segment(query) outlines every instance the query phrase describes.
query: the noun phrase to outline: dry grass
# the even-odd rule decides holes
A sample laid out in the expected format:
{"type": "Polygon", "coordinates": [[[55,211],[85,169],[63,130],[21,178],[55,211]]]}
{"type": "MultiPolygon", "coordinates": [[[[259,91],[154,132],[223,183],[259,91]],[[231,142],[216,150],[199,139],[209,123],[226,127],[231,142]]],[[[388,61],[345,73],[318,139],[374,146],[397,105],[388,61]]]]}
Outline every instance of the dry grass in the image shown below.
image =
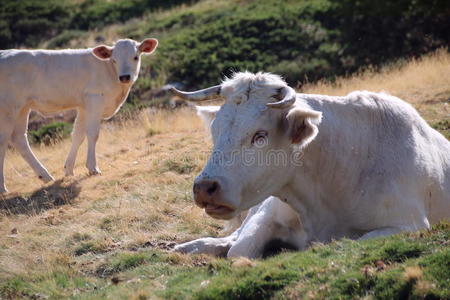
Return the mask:
{"type": "MultiPolygon", "coordinates": [[[[192,181],[205,162],[210,146],[204,127],[191,109],[184,108],[172,111],[144,111],[134,120],[117,123],[104,123],[98,145],[98,159],[103,176],[88,177],[84,164],[86,153],[84,144],[79,154],[74,178],[63,178],[63,164],[70,146],[70,141],[65,141],[53,147],[34,148],[35,153],[58,180],[53,183],[43,186],[20,156],[12,150],[8,152],[6,162],[6,183],[12,192],[0,199],[0,282],[15,275],[44,272],[57,269],[63,265],[76,264],[76,269],[90,275],[102,262],[102,253],[112,253],[140,247],[149,242],[165,247],[160,241],[176,242],[210,234],[217,234],[222,223],[208,217],[193,204],[191,193],[192,181]],[[87,252],[96,254],[88,256],[82,254],[87,252]]],[[[384,90],[412,102],[430,121],[448,119],[449,115],[450,79],[450,55],[441,51],[408,63],[397,69],[392,67],[379,73],[367,72],[349,79],[340,79],[333,85],[325,83],[304,87],[307,92],[334,94],[345,94],[355,89],[384,90]]],[[[182,256],[172,259],[187,259],[182,256]]]]}
{"type": "Polygon", "coordinates": [[[175,111],[143,111],[137,120],[116,124],[107,123],[103,125],[98,146],[99,165],[103,172],[101,176],[88,177],[84,164],[86,154],[84,144],[81,148],[75,169],[76,176],[69,179],[63,178],[63,164],[71,142],[66,141],[54,147],[34,148],[35,153],[58,180],[44,187],[20,156],[11,150],[6,160],[6,181],[11,192],[2,199],[0,222],[0,279],[29,271],[29,267],[43,269],[55,262],[55,255],[72,256],[81,236],[98,248],[98,252],[139,245],[152,240],[176,240],[185,239],[200,234],[215,233],[220,225],[192,204],[190,188],[191,182],[204,163],[207,153],[201,150],[209,148],[202,123],[189,108],[175,111]]]}
{"type": "Polygon", "coordinates": [[[450,118],[450,55],[446,48],[414,60],[399,62],[386,67],[377,72],[370,68],[349,78],[340,78],[333,83],[323,82],[303,86],[301,92],[334,95],[344,95],[356,90],[367,90],[377,92],[384,91],[401,98],[413,104],[428,121],[432,121],[441,120],[445,118],[450,118]]]}

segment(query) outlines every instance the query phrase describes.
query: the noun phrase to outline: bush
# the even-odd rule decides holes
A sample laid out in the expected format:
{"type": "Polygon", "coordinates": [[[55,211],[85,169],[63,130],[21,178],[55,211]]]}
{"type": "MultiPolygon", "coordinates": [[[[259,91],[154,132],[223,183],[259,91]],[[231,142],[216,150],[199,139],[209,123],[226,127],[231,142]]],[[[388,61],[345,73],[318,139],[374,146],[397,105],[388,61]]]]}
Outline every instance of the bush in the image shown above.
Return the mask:
{"type": "MultiPolygon", "coordinates": [[[[286,1],[282,3],[272,0],[260,0],[247,3],[239,6],[231,4],[223,7],[198,12],[194,10],[179,12],[151,24],[146,24],[128,31],[135,38],[141,38],[148,35],[158,35],[162,32],[160,48],[156,53],[153,73],[170,81],[183,82],[190,88],[197,88],[218,83],[224,77],[235,71],[270,71],[283,75],[290,84],[321,79],[329,79],[348,74],[368,65],[378,66],[400,57],[416,56],[448,44],[450,37],[446,32],[450,32],[450,23],[446,21],[450,16],[450,2],[441,0],[387,1],[380,3],[371,1],[347,0],[340,2],[321,0],[286,1]]],[[[143,78],[148,73],[143,69],[143,78]]]]}
{"type": "Polygon", "coordinates": [[[146,12],[161,8],[166,8],[184,3],[192,3],[198,0],[118,0],[114,1],[96,0],[76,1],[80,3],[69,0],[49,0],[45,1],[37,0],[1,0],[0,5],[0,49],[12,48],[21,46],[30,47],[36,47],[40,43],[48,39],[57,37],[61,32],[62,36],[57,38],[56,43],[48,46],[63,47],[70,38],[80,37],[77,31],[98,28],[112,23],[123,22],[129,19],[142,16],[146,12]]]}
{"type": "Polygon", "coordinates": [[[48,43],[47,47],[51,49],[58,48],[63,48],[67,47],[70,41],[76,39],[83,37],[83,36],[87,34],[83,31],[77,30],[67,30],[62,33],[51,39],[48,43]]]}
{"type": "Polygon", "coordinates": [[[3,49],[22,46],[33,47],[37,46],[40,41],[50,38],[68,26],[71,14],[70,15],[71,8],[67,1],[51,0],[46,1],[30,0],[23,0],[19,1],[13,0],[1,0],[0,5],[0,49],[3,49]]]}
{"type": "Polygon", "coordinates": [[[28,136],[30,143],[50,145],[58,142],[65,138],[69,137],[72,130],[72,124],[64,122],[54,122],[43,126],[37,130],[28,131],[28,136]]]}

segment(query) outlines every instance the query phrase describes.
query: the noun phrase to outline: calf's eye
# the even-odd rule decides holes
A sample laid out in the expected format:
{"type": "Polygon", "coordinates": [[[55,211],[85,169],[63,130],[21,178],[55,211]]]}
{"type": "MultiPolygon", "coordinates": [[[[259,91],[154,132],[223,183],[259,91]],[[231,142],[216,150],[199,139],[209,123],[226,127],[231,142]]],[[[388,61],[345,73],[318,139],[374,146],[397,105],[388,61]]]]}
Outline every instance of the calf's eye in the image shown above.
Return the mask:
{"type": "Polygon", "coordinates": [[[257,147],[262,147],[266,145],[267,145],[268,141],[267,136],[268,138],[268,132],[264,130],[260,130],[256,132],[252,138],[251,142],[252,144],[253,145],[257,147]]]}
{"type": "Polygon", "coordinates": [[[135,56],[134,59],[136,62],[138,60],[138,56],[135,56]]]}

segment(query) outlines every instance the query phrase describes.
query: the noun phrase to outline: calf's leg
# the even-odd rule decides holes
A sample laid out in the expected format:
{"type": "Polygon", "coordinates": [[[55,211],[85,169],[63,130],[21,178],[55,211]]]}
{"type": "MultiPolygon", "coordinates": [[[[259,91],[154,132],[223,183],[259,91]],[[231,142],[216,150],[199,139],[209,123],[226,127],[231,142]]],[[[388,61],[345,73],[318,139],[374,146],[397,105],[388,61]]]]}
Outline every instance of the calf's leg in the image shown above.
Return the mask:
{"type": "Polygon", "coordinates": [[[77,117],[74,124],[74,128],[72,132],[72,143],[71,148],[66,160],[64,167],[66,176],[72,176],[78,150],[84,139],[86,135],[86,114],[84,110],[80,109],[77,114],[77,117]]]}
{"type": "Polygon", "coordinates": [[[94,99],[89,99],[92,101],[88,102],[92,105],[88,105],[86,111],[86,122],[87,130],[86,128],[87,136],[88,146],[86,166],[88,169],[90,175],[94,175],[101,174],[101,172],[97,165],[96,156],[96,145],[99,135],[101,119],[101,114],[103,110],[103,98],[96,98],[94,99]]]}
{"type": "Polygon", "coordinates": [[[4,163],[7,149],[11,136],[13,129],[13,125],[12,114],[8,111],[6,107],[0,107],[0,194],[7,193],[8,191],[5,184],[4,179],[4,163]]]}
{"type": "Polygon", "coordinates": [[[26,133],[27,129],[28,122],[28,118],[29,110],[23,110],[19,115],[15,122],[11,140],[13,145],[25,160],[31,167],[39,178],[45,182],[53,181],[54,179],[49,173],[46,169],[37,159],[31,150],[28,142],[26,133]]]}
{"type": "Polygon", "coordinates": [[[0,194],[7,193],[8,191],[5,185],[4,178],[4,163],[8,142],[10,136],[5,129],[9,129],[4,127],[0,129],[0,194]]]}

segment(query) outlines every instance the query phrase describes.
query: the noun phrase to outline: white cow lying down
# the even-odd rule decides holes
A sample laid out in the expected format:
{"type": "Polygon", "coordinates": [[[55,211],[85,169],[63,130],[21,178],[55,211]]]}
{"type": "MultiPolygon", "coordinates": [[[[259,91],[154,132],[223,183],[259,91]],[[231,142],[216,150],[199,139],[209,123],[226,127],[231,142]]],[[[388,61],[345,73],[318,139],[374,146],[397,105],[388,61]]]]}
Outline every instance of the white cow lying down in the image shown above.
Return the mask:
{"type": "Polygon", "coordinates": [[[155,50],[158,44],[157,39],[146,39],[140,43],[133,40],[126,39],[117,41],[113,47],[103,46],[98,46],[92,49],[42,50],[6,50],[0,51],[0,194],[7,191],[4,182],[4,160],[7,147],[10,141],[41,179],[45,182],[54,180],[45,168],[36,158],[31,150],[26,137],[29,110],[35,110],[45,114],[76,108],[78,112],[72,135],[72,146],[64,166],[66,175],[72,175],[77,152],[86,135],[88,142],[87,167],[90,174],[100,174],[96,163],[95,146],[98,138],[101,119],[106,119],[111,117],[115,114],[126,99],[132,85],[138,77],[140,66],[140,57],[141,53],[150,54],[155,50]]]}
{"type": "Polygon", "coordinates": [[[426,228],[440,220],[450,218],[450,142],[426,123],[410,105],[393,96],[362,91],[351,93],[344,97],[333,97],[320,95],[298,94],[276,75],[264,73],[247,73],[238,73],[218,86],[191,93],[175,91],[179,95],[191,100],[204,100],[219,95],[226,99],[221,109],[201,108],[204,119],[213,118],[211,129],[214,146],[213,153],[201,174],[196,178],[193,189],[195,202],[214,218],[230,219],[253,206],[241,227],[228,237],[200,239],[176,246],[175,250],[190,253],[207,253],[232,256],[261,257],[269,240],[277,239],[284,241],[302,250],[314,241],[325,242],[343,237],[363,239],[426,228]],[[276,153],[279,159],[272,159],[276,153]]]}

